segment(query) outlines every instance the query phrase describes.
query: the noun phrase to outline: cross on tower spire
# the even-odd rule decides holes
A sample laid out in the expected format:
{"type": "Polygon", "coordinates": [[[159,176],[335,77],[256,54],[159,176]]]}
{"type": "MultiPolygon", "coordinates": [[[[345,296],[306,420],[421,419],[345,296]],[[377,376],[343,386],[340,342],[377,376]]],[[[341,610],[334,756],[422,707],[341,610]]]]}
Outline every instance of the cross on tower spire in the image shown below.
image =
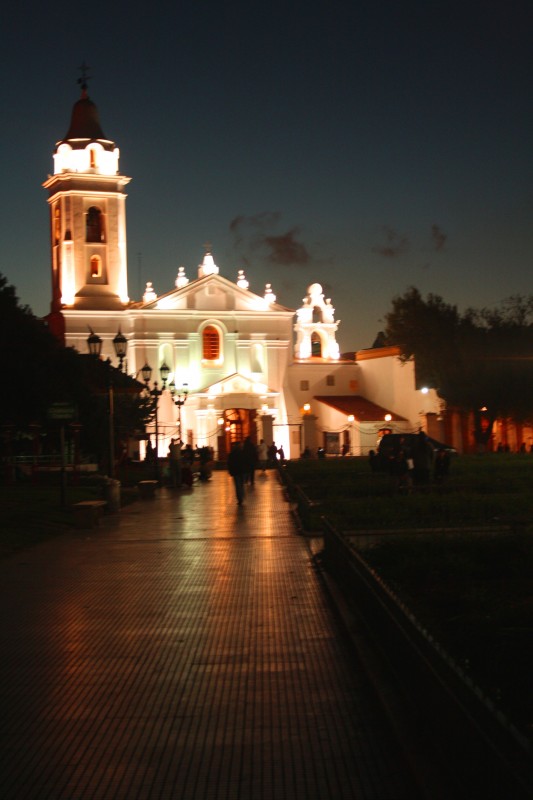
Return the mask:
{"type": "Polygon", "coordinates": [[[87,91],[87,83],[92,77],[88,74],[90,67],[83,61],[79,69],[81,72],[81,77],[77,79],[77,83],[82,86],[81,87],[83,91],[87,91]]]}

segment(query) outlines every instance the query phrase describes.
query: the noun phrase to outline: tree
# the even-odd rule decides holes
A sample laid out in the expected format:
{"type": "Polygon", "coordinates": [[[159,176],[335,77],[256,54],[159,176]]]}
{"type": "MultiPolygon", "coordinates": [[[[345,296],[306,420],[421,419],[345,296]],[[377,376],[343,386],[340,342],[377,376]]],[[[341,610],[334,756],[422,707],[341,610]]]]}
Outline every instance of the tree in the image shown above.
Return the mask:
{"type": "Polygon", "coordinates": [[[385,334],[387,343],[400,346],[402,353],[401,358],[405,361],[415,357],[416,361],[416,377],[418,385],[437,388],[443,385],[445,365],[452,363],[457,346],[457,335],[460,318],[456,307],[446,304],[439,295],[429,294],[425,302],[417,288],[411,287],[401,296],[394,297],[392,301],[392,309],[385,317],[386,327],[385,334]]]}
{"type": "Polygon", "coordinates": [[[102,457],[108,446],[108,430],[106,426],[108,403],[108,381],[111,375],[116,389],[115,429],[122,438],[136,430],[142,430],[153,414],[152,402],[142,395],[144,385],[103,362],[64,346],[54,337],[44,322],[35,317],[29,308],[20,304],[14,288],[0,273],[0,356],[4,378],[0,401],[1,423],[9,429],[9,438],[29,436],[28,432],[37,426],[53,435],[54,427],[49,418],[50,407],[55,403],[65,403],[73,407],[76,421],[81,423],[80,441],[84,450],[102,457]]]}
{"type": "Polygon", "coordinates": [[[393,298],[392,309],[386,316],[386,334],[388,343],[400,345],[404,361],[414,357],[417,384],[435,388],[448,405],[473,414],[475,430],[474,435],[479,445],[486,445],[491,435],[494,422],[498,417],[511,417],[520,422],[533,419],[533,297],[524,298],[520,296],[511,297],[495,309],[467,309],[461,316],[456,307],[445,303],[440,296],[429,294],[425,301],[416,288],[411,287],[404,295],[393,298]]]}
{"type": "Polygon", "coordinates": [[[30,422],[37,423],[43,422],[51,398],[58,389],[62,379],[59,363],[61,359],[60,346],[42,322],[35,317],[27,306],[21,306],[16,295],[14,287],[8,284],[4,276],[0,274],[0,356],[4,378],[2,390],[0,394],[0,411],[3,423],[13,425],[17,428],[25,428],[30,422]]]}

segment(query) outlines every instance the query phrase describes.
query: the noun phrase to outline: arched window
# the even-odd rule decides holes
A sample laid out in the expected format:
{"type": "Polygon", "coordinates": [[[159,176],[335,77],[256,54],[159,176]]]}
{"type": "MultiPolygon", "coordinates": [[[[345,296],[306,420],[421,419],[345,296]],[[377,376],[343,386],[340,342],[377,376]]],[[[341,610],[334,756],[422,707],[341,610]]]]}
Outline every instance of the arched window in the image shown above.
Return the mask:
{"type": "Polygon", "coordinates": [[[90,168],[96,168],[97,164],[96,152],[94,148],[90,148],[89,154],[90,156],[90,168]]]}
{"type": "Polygon", "coordinates": [[[220,358],[220,338],[218,330],[213,326],[206,326],[203,331],[203,360],[216,360],[220,358]]]}
{"type": "Polygon", "coordinates": [[[54,243],[55,245],[59,244],[61,232],[61,214],[60,210],[58,206],[56,206],[54,212],[54,243]]]}
{"type": "Polygon", "coordinates": [[[322,354],[321,340],[318,333],[314,332],[311,337],[311,355],[320,357],[322,354]]]}
{"type": "Polygon", "coordinates": [[[312,319],[313,323],[319,323],[323,322],[322,308],[315,306],[313,308],[313,312],[312,319]]]}
{"type": "Polygon", "coordinates": [[[90,261],[90,270],[91,278],[98,278],[102,276],[102,261],[99,255],[92,255],[90,261]]]}
{"type": "Polygon", "coordinates": [[[88,209],[86,219],[86,241],[95,243],[104,241],[103,218],[102,211],[98,208],[93,206],[88,209]]]}

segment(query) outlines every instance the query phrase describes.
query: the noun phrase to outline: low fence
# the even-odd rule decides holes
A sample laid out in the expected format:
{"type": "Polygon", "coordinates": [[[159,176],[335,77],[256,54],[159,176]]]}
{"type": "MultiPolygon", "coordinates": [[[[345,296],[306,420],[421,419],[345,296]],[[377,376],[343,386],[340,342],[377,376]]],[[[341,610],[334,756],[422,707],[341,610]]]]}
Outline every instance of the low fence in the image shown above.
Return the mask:
{"type": "MultiPolygon", "coordinates": [[[[415,616],[370,566],[354,544],[354,532],[346,534],[335,529],[326,517],[321,515],[324,565],[339,587],[345,600],[358,616],[375,648],[389,668],[411,708],[415,709],[417,723],[436,745],[441,753],[447,770],[453,772],[466,797],[479,797],[512,800],[533,799],[533,750],[531,741],[521,734],[426,629],[418,621],[415,616]]],[[[315,523],[318,507],[283,469],[279,469],[279,476],[300,532],[309,533],[308,521],[315,523]]]]}

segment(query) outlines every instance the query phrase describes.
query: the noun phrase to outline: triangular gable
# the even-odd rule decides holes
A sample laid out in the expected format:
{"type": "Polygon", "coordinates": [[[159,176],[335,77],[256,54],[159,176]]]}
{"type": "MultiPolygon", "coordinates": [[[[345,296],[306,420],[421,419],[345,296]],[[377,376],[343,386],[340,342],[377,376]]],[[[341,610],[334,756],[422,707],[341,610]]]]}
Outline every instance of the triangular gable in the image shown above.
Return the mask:
{"type": "Polygon", "coordinates": [[[348,416],[351,415],[359,422],[383,422],[386,415],[390,415],[391,421],[404,422],[406,419],[392,411],[376,404],[359,395],[349,395],[345,396],[315,396],[314,399],[327,405],[348,416]]]}
{"type": "Polygon", "coordinates": [[[262,297],[247,289],[243,289],[231,281],[218,274],[212,274],[191,281],[186,285],[161,295],[157,299],[143,305],[143,309],[164,310],[197,310],[213,312],[232,311],[252,312],[273,310],[274,311],[293,311],[277,303],[269,303],[262,297]]]}
{"type": "Polygon", "coordinates": [[[270,396],[277,396],[278,393],[271,390],[264,384],[252,380],[238,373],[234,373],[210,385],[203,390],[203,393],[217,396],[231,394],[250,394],[270,396]]]}

